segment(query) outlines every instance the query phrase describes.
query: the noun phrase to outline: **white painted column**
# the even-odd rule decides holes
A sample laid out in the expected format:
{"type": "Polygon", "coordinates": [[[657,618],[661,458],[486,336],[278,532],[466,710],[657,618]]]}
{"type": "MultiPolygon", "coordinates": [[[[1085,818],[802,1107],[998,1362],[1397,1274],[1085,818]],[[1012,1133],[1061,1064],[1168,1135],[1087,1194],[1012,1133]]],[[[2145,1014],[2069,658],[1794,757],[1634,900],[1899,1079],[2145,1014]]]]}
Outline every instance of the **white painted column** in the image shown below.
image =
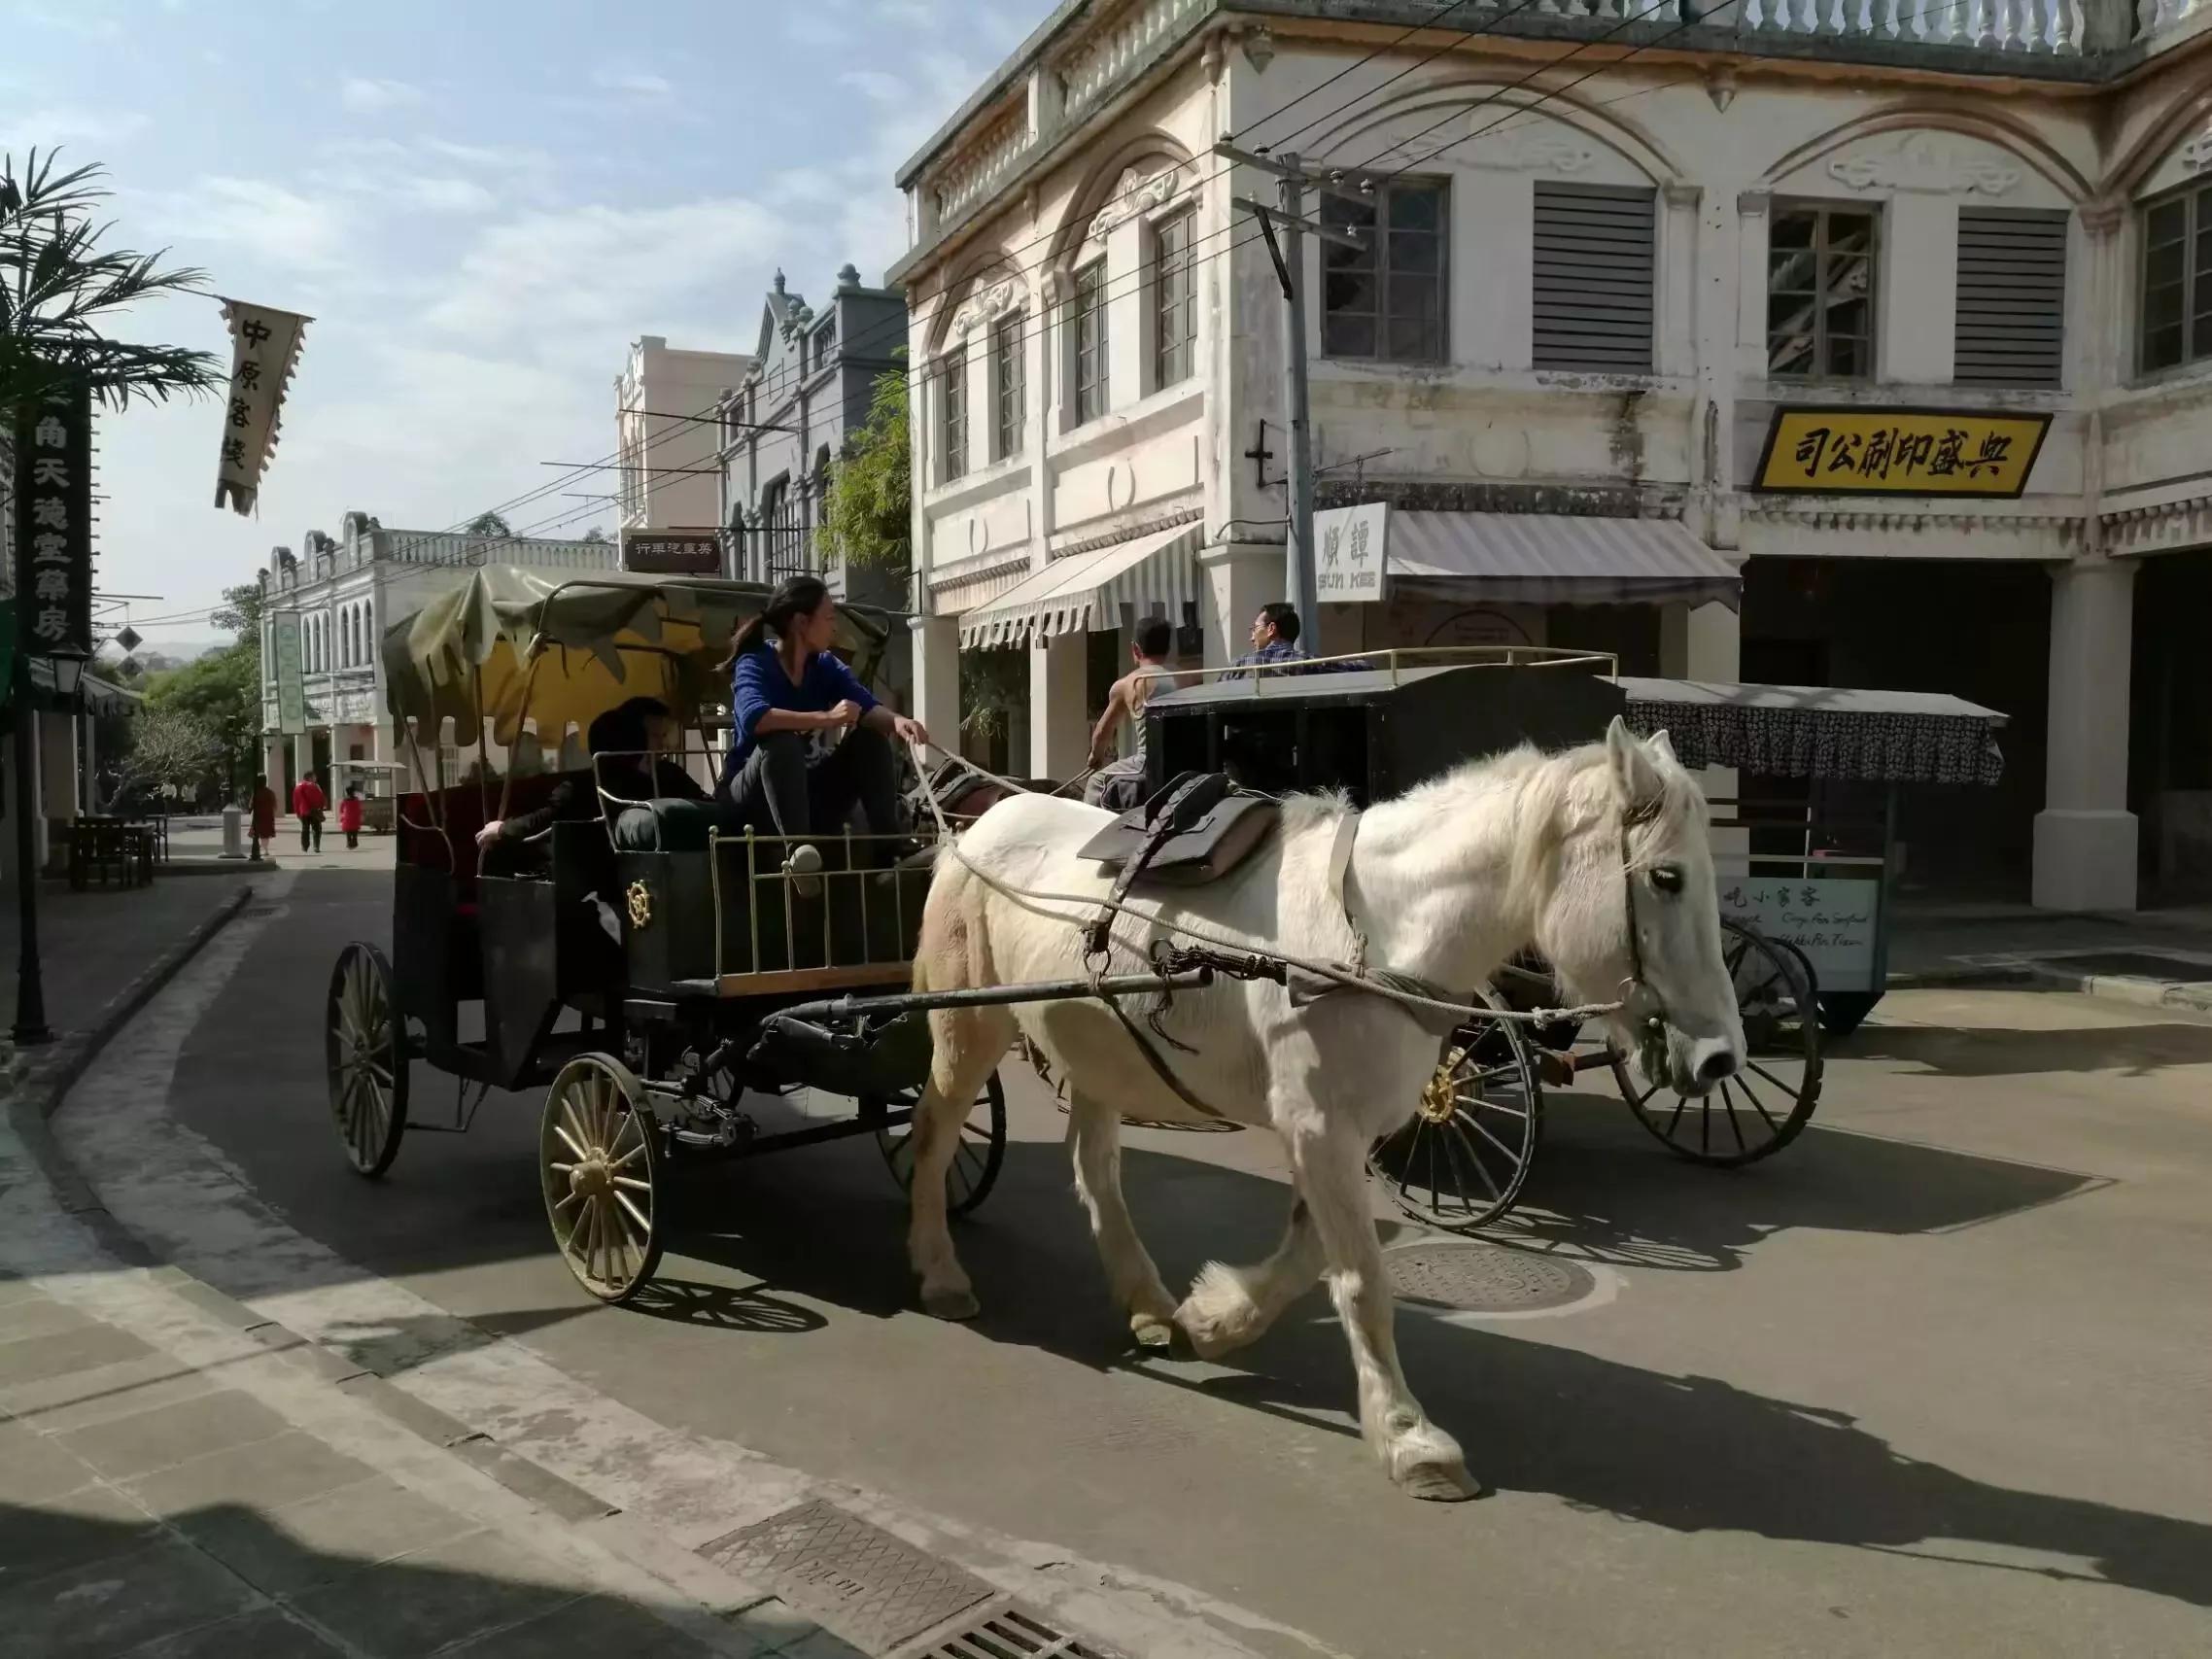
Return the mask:
{"type": "Polygon", "coordinates": [[[1262,605],[1283,597],[1285,550],[1279,543],[1229,543],[1201,549],[1199,566],[1208,582],[1203,604],[1204,667],[1224,667],[1248,650],[1251,623],[1262,605]]]}
{"type": "Polygon", "coordinates": [[[1087,762],[1089,721],[1086,704],[1087,676],[1087,636],[1081,632],[1063,635],[1030,648],[1029,762],[1031,776],[1060,780],[1071,778],[1083,771],[1087,762]]]}
{"type": "Polygon", "coordinates": [[[2137,903],[2137,819],[2126,808],[2133,564],[2097,558],[2056,570],[2051,625],[2046,809],[2034,821],[2032,901],[2037,908],[2063,911],[2133,911],[2137,903]]]}
{"type": "MultiPolygon", "coordinates": [[[[1741,618],[1739,612],[1722,604],[1711,603],[1694,607],[1683,605],[1667,605],[1662,614],[1661,640],[1662,673],[1669,676],[1712,683],[1741,682],[1741,618]]],[[[1744,874],[1749,850],[1747,829],[1716,828],[1711,835],[1712,851],[1724,874],[1744,874]]],[[[1708,801],[1738,802],[1739,775],[1734,767],[1705,767],[1697,775],[1708,801]]],[[[1735,807],[1719,808],[1721,814],[1735,815],[1735,807]]]]}
{"type": "Polygon", "coordinates": [[[959,642],[957,618],[918,615],[908,618],[914,685],[913,709],[939,747],[953,754],[960,751],[959,642]]]}

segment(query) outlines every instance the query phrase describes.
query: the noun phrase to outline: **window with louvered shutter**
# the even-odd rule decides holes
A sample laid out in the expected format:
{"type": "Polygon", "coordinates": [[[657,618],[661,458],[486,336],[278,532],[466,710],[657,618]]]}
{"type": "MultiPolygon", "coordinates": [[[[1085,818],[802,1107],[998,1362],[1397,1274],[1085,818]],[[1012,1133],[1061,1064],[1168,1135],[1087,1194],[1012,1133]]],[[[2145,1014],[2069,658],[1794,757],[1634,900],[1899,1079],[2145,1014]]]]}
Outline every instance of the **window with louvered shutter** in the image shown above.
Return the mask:
{"type": "Polygon", "coordinates": [[[1645,188],[1539,183],[1535,188],[1534,307],[1534,365],[1538,368],[1648,374],[1652,367],[1655,228],[1655,190],[1645,188]]]}
{"type": "Polygon", "coordinates": [[[2056,388],[2062,383],[2068,216],[2063,212],[1961,208],[1958,225],[1958,267],[1953,378],[1956,383],[2026,388],[2056,388]]]}

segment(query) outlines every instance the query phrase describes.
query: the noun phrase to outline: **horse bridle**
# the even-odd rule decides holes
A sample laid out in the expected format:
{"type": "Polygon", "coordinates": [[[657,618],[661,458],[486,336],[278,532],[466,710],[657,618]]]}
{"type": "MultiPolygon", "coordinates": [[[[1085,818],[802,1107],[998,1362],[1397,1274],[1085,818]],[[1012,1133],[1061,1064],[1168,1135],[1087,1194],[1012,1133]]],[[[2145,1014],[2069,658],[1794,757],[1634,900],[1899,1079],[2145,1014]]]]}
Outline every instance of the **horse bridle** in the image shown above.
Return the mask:
{"type": "Polygon", "coordinates": [[[1629,831],[1653,821],[1663,809],[1663,801],[1657,798],[1624,809],[1619,840],[1630,974],[1622,983],[1621,1016],[1642,1054],[1647,1081],[1656,1083],[1665,1058],[1665,1045],[1670,1022],[1665,1001],[1645,978],[1635,893],[1635,870],[1629,852],[1629,831]]]}

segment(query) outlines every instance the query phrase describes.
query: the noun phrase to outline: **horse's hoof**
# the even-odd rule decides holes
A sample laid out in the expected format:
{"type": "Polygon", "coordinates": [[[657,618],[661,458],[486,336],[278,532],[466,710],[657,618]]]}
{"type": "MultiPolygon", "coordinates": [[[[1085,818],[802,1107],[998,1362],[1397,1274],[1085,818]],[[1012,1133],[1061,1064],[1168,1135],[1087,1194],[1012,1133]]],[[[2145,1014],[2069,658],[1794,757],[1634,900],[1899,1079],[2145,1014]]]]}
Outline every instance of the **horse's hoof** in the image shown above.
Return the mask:
{"type": "Polygon", "coordinates": [[[1464,1463],[1455,1460],[1447,1462],[1427,1462],[1410,1465],[1400,1473],[1397,1483],[1406,1495],[1423,1501],[1451,1503],[1468,1501],[1481,1496],[1482,1486],[1469,1471],[1464,1463]]]}
{"type": "Polygon", "coordinates": [[[1157,1315],[1140,1313],[1130,1316],[1130,1330],[1135,1343],[1141,1348],[1158,1351],[1166,1351],[1173,1347],[1177,1331],[1171,1319],[1157,1315]]]}
{"type": "Polygon", "coordinates": [[[924,1292],[922,1296],[923,1310],[932,1317],[950,1322],[964,1322],[978,1317],[981,1311],[979,1302],[971,1290],[962,1288],[924,1292]]]}

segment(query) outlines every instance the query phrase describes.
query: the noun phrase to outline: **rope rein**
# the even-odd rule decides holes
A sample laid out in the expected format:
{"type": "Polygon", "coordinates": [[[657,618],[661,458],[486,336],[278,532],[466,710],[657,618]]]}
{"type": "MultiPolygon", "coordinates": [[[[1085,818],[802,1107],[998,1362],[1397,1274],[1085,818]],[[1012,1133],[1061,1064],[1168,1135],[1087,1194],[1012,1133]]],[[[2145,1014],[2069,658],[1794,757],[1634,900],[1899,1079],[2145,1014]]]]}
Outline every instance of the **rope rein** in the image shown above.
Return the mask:
{"type": "MultiPolygon", "coordinates": [[[[942,845],[986,886],[1029,912],[1079,926],[1101,909],[1144,926],[1242,957],[1318,978],[1354,990],[1388,998],[1404,1006],[1471,1019],[1539,1024],[1575,1022],[1620,1011],[1622,1001],[1520,1011],[1433,997],[1389,983],[1365,969],[1301,957],[1160,917],[1127,903],[1095,896],[1046,892],[1015,886],[980,867],[962,851],[922,766],[922,745],[908,742],[920,782],[919,791],[930,810],[942,845]],[[1079,907],[1081,915],[1045,907],[1061,905],[1079,907]]],[[[974,776],[1018,793],[1039,793],[984,769],[930,743],[930,746],[974,776]]],[[[1123,937],[1121,943],[1143,955],[1142,943],[1123,937]]]]}

